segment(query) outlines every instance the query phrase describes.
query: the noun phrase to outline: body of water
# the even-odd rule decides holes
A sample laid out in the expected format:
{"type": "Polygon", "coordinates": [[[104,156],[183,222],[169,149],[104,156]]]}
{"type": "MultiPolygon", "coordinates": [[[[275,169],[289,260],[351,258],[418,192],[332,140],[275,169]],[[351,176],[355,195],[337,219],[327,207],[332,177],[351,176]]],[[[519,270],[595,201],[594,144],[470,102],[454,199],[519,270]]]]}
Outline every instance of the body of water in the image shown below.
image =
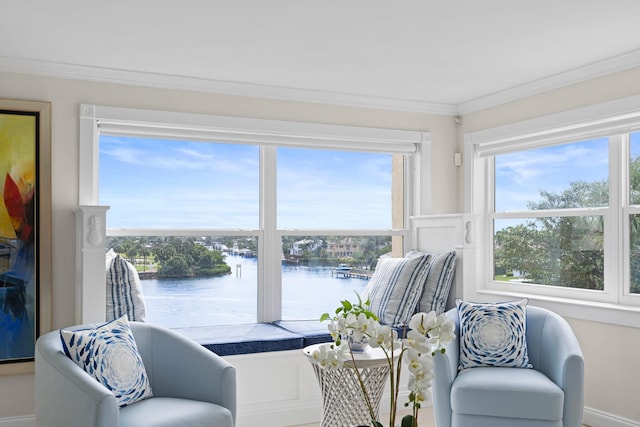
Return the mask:
{"type": "MultiPolygon", "coordinates": [[[[146,308],[146,320],[169,328],[208,325],[253,323],[257,321],[257,259],[228,256],[225,261],[231,266],[231,274],[219,277],[207,278],[161,279],[142,280],[142,285],[146,308]]],[[[331,277],[332,267],[283,266],[283,309],[282,318],[288,320],[318,320],[324,311],[332,313],[343,299],[356,300],[355,291],[362,294],[369,281],[363,279],[331,277]]]]}

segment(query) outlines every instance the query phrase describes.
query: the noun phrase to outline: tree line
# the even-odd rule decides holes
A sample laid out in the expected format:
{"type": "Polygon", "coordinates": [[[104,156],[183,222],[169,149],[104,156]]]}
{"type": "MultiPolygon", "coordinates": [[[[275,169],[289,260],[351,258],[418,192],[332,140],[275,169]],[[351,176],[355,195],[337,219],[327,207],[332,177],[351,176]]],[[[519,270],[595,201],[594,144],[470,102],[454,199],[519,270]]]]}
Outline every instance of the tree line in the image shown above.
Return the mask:
{"type": "Polygon", "coordinates": [[[108,237],[107,246],[123,256],[135,265],[138,258],[142,258],[145,266],[149,260],[157,265],[157,276],[162,277],[194,277],[222,275],[231,273],[231,268],[225,263],[223,253],[219,250],[211,250],[204,245],[202,241],[194,237],[148,237],[144,236],[138,237],[108,237]]]}
{"type": "MultiPolygon", "coordinates": [[[[223,248],[242,250],[255,254],[257,250],[257,239],[252,237],[240,238],[232,236],[218,237],[133,236],[109,236],[107,240],[107,248],[111,248],[134,265],[142,265],[143,272],[148,264],[156,266],[155,273],[160,277],[197,277],[230,274],[231,268],[225,263],[223,248]]],[[[282,243],[283,255],[288,255],[296,242],[302,253],[293,257],[300,265],[334,265],[339,262],[348,262],[363,268],[374,269],[379,256],[391,250],[391,236],[361,236],[353,237],[331,236],[284,236],[282,243]],[[348,256],[333,259],[327,252],[327,246],[332,243],[349,243],[356,249],[348,256]]]]}

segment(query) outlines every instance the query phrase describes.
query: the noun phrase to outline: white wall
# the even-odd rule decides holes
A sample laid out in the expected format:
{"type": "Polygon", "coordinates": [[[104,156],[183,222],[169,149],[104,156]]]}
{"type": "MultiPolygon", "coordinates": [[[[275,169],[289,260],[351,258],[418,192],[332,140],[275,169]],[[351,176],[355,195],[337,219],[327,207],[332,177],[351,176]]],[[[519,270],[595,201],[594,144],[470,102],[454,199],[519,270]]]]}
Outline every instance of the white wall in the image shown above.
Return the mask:
{"type": "MultiPolygon", "coordinates": [[[[456,146],[456,128],[451,117],[425,114],[302,103],[153,89],[22,75],[0,73],[0,95],[5,98],[48,101],[52,103],[52,253],[52,328],[56,329],[73,323],[75,308],[75,257],[74,253],[75,233],[74,211],[78,206],[78,110],[81,103],[137,108],[247,117],[429,131],[432,138],[432,163],[422,166],[424,182],[436,182],[433,188],[424,190],[421,213],[454,213],[457,209],[456,193],[457,171],[453,164],[453,156],[456,146]]],[[[32,374],[0,377],[0,420],[30,416],[34,413],[34,378],[32,374]]]]}
{"type": "MultiPolygon", "coordinates": [[[[585,422],[595,426],[614,425],[608,423],[615,419],[616,425],[640,425],[640,406],[637,401],[640,394],[640,372],[635,368],[640,352],[640,324],[637,328],[617,326],[600,322],[595,318],[591,320],[568,319],[574,329],[583,349],[586,367],[585,404],[589,409],[585,422]]],[[[640,94],[640,67],[594,80],[577,84],[492,108],[465,115],[462,119],[460,138],[465,133],[507,124],[559,112],[640,94]]],[[[463,178],[459,175],[459,206],[463,207],[463,178]]],[[[462,138],[458,143],[463,146],[462,138]]]]}

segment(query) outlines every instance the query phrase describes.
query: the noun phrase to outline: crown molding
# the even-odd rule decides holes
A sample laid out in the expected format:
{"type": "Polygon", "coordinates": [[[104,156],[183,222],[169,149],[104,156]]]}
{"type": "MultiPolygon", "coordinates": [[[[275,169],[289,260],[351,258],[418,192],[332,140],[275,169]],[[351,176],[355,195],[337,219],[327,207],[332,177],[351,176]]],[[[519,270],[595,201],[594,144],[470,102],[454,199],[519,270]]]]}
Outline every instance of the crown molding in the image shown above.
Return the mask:
{"type": "Polygon", "coordinates": [[[556,89],[640,66],[640,50],[631,52],[514,87],[462,102],[456,105],[413,100],[371,96],[356,94],[314,90],[199,78],[156,73],[124,70],[9,57],[0,57],[0,72],[20,73],[70,79],[94,81],[155,88],[180,90],[259,98],[338,105],[351,107],[381,109],[452,116],[468,114],[556,89]]]}
{"type": "Polygon", "coordinates": [[[288,101],[330,104],[353,107],[383,109],[443,115],[456,115],[456,105],[433,103],[416,100],[400,99],[345,93],[304,89],[190,77],[98,67],[7,57],[0,57],[0,71],[4,72],[29,74],[61,78],[94,81],[156,88],[182,90],[288,101]]]}
{"type": "Polygon", "coordinates": [[[546,92],[552,90],[615,73],[640,66],[640,49],[631,52],[564,72],[491,94],[457,104],[457,115],[463,115],[471,113],[546,92]]]}

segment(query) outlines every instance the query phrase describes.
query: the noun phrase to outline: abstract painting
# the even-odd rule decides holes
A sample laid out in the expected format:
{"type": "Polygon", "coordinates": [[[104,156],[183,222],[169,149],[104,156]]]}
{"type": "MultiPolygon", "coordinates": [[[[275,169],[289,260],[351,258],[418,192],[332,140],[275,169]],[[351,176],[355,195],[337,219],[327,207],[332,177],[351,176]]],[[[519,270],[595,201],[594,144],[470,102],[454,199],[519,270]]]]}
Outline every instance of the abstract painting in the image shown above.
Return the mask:
{"type": "Polygon", "coordinates": [[[49,309],[42,310],[43,280],[41,265],[49,262],[42,257],[50,257],[50,253],[40,250],[51,243],[49,237],[43,239],[44,231],[50,227],[40,214],[50,212],[50,165],[43,167],[43,155],[50,164],[50,107],[46,102],[0,100],[0,365],[15,364],[33,361],[36,340],[43,325],[41,315],[48,315],[49,309]]]}

